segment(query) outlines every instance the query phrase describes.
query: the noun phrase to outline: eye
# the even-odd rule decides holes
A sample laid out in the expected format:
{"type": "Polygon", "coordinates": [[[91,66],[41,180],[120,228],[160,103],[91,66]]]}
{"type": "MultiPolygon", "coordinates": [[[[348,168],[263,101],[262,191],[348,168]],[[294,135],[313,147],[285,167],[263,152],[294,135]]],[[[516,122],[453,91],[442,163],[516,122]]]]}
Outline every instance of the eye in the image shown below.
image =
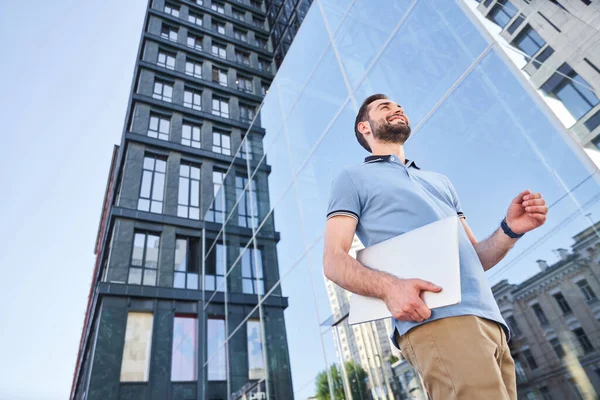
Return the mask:
{"type": "Polygon", "coordinates": [[[387,106],[383,106],[382,109],[383,110],[389,109],[389,107],[387,106]]]}

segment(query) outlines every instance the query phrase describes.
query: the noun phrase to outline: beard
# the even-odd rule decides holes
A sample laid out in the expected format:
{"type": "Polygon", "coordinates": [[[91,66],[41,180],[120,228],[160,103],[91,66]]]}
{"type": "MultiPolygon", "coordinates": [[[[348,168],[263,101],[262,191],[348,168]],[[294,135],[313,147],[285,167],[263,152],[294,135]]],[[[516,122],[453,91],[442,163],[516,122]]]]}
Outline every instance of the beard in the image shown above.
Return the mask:
{"type": "Polygon", "coordinates": [[[372,120],[368,120],[372,128],[373,136],[376,140],[387,143],[404,144],[411,134],[411,127],[406,123],[396,123],[392,124],[385,120],[378,122],[372,120]]]}

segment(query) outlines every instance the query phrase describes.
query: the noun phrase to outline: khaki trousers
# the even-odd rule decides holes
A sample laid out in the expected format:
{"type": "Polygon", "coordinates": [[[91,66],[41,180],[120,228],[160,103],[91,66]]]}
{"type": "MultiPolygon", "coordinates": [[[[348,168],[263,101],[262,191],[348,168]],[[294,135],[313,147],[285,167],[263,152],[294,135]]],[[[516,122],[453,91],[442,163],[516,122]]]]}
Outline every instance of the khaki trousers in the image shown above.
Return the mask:
{"type": "Polygon", "coordinates": [[[429,322],[412,329],[403,336],[396,334],[396,338],[406,359],[421,376],[431,400],[464,399],[483,399],[487,400],[504,399],[517,400],[515,366],[507,344],[505,333],[499,324],[492,321],[469,315],[442,319],[429,322]]]}

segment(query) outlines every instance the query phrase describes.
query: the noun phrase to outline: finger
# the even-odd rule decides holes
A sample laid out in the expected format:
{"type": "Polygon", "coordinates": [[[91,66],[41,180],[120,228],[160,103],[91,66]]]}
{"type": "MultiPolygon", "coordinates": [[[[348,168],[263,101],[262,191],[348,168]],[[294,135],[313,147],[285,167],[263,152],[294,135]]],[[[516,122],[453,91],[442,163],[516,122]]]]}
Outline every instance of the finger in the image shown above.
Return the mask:
{"type": "Polygon", "coordinates": [[[543,223],[546,221],[547,217],[545,214],[532,214],[531,217],[543,223]]]}
{"type": "Polygon", "coordinates": [[[423,318],[423,320],[429,319],[431,316],[431,310],[426,306],[424,302],[420,302],[422,303],[414,310],[423,318]]]}
{"type": "Polygon", "coordinates": [[[542,198],[542,197],[540,193],[532,193],[530,194],[529,194],[527,199],[524,200],[540,199],[542,198]]]}
{"type": "Polygon", "coordinates": [[[417,322],[421,322],[425,320],[424,319],[417,311],[418,310],[414,310],[410,312],[410,315],[413,321],[417,322]]]}
{"type": "Polygon", "coordinates": [[[544,206],[528,206],[530,207],[525,207],[525,211],[528,213],[534,213],[547,214],[548,210],[548,207],[544,206]]]}
{"type": "Polygon", "coordinates": [[[545,206],[546,204],[545,200],[543,199],[534,199],[532,200],[528,200],[524,202],[523,203],[524,206],[545,206]]]}
{"type": "Polygon", "coordinates": [[[418,279],[414,279],[414,284],[417,289],[421,291],[425,290],[426,291],[435,292],[439,292],[443,289],[441,287],[430,282],[418,279]]]}
{"type": "Polygon", "coordinates": [[[525,200],[528,200],[528,196],[530,195],[530,190],[525,190],[515,197],[513,200],[514,203],[520,203],[525,200]]]}

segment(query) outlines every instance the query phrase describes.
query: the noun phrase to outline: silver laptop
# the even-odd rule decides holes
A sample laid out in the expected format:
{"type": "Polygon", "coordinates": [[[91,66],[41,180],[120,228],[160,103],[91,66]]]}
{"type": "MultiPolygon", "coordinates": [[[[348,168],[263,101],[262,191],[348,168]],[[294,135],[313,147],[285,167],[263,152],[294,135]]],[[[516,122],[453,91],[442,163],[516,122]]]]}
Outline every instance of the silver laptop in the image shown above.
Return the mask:
{"type": "MultiPolygon", "coordinates": [[[[442,291],[438,293],[428,292],[423,292],[422,298],[427,306],[431,309],[456,304],[461,301],[461,290],[458,239],[459,217],[450,217],[435,222],[361,250],[357,254],[357,260],[368,267],[390,273],[400,278],[408,279],[413,278],[426,280],[442,287],[442,291]]],[[[350,301],[349,324],[356,324],[392,317],[383,300],[375,298],[352,294],[350,301]]]]}

